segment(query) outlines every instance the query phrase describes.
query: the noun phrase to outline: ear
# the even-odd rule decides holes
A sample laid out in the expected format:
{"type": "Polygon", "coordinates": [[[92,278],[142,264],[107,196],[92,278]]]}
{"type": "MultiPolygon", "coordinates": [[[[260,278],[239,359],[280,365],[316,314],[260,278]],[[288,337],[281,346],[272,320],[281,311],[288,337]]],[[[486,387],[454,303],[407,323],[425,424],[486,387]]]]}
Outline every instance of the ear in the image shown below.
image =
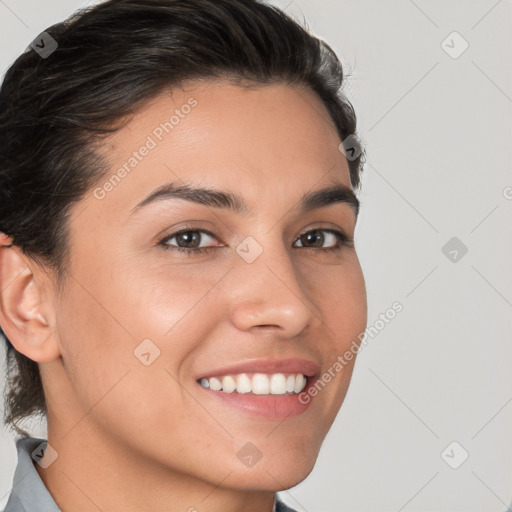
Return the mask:
{"type": "Polygon", "coordinates": [[[48,276],[39,265],[21,251],[19,247],[12,245],[12,238],[0,231],[0,324],[5,334],[16,350],[36,362],[45,362],[57,359],[60,355],[60,350],[54,331],[54,316],[51,281],[48,276]]]}

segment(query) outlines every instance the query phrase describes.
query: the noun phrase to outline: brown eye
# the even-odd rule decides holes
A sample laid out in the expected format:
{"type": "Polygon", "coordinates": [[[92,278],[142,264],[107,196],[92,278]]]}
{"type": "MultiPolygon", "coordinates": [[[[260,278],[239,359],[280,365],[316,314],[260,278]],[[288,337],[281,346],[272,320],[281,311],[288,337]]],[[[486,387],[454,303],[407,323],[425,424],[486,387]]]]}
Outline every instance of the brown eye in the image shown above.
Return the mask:
{"type": "Polygon", "coordinates": [[[183,247],[192,248],[196,248],[201,240],[201,236],[199,235],[197,231],[189,231],[185,232],[182,232],[172,238],[176,238],[178,246],[183,247]]]}
{"type": "MultiPolygon", "coordinates": [[[[213,245],[200,247],[201,243],[209,241],[206,238],[217,239],[214,234],[206,230],[186,228],[166,236],[158,244],[162,246],[165,250],[183,252],[189,255],[201,253],[206,253],[211,249],[216,247],[213,245]],[[175,238],[175,243],[168,243],[175,238]]],[[[353,240],[348,237],[341,231],[333,229],[314,229],[302,234],[297,240],[302,245],[294,247],[301,247],[307,249],[317,249],[322,252],[329,251],[340,251],[344,246],[353,247],[353,240]],[[329,247],[323,247],[327,243],[329,247]]]]}
{"type": "Polygon", "coordinates": [[[305,245],[309,247],[322,247],[324,242],[325,236],[323,235],[321,230],[314,230],[316,231],[311,231],[301,236],[300,240],[303,246],[305,245]]]}
{"type": "Polygon", "coordinates": [[[301,235],[298,240],[302,243],[302,247],[309,248],[318,248],[322,251],[338,251],[344,246],[353,247],[353,240],[346,236],[342,231],[331,229],[313,229],[301,235]],[[326,243],[331,245],[330,247],[321,247],[326,243]],[[321,234],[326,232],[328,236],[321,234]],[[333,241],[335,245],[332,245],[333,241]]]}
{"type": "Polygon", "coordinates": [[[165,250],[174,250],[182,252],[197,253],[206,252],[214,246],[199,247],[200,243],[206,238],[216,238],[210,231],[199,229],[192,229],[186,228],[166,236],[166,237],[159,241],[159,245],[162,245],[165,250]],[[169,244],[168,242],[176,238],[176,244],[169,244]]]}

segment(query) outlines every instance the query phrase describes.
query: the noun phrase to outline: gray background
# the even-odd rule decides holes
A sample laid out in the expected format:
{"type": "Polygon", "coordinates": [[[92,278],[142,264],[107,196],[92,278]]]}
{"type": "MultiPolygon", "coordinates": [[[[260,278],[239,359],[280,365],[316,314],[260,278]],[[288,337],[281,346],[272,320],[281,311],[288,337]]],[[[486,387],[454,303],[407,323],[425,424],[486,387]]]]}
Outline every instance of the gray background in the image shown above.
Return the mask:
{"type": "MultiPolygon", "coordinates": [[[[362,209],[356,233],[356,244],[367,283],[369,307],[368,325],[372,325],[397,300],[405,308],[375,336],[360,353],[347,398],[323,446],[315,469],[301,485],[281,493],[282,499],[301,512],[362,511],[411,511],[503,512],[512,500],[512,239],[511,235],[512,199],[512,43],[512,2],[503,0],[460,1],[290,0],[273,2],[301,20],[304,16],[313,32],[330,43],[351,75],[346,88],[358,114],[360,135],[368,147],[368,156],[361,195],[362,209]],[[464,450],[470,455],[456,470],[449,466],[459,464],[464,450]],[[454,236],[459,247],[442,248],[454,236]],[[457,57],[465,42],[470,46],[457,57]],[[462,256],[461,243],[469,250],[462,256]]],[[[90,2],[74,0],[0,0],[0,73],[43,29],[90,2]]],[[[0,510],[6,503],[17,458],[13,439],[4,431],[0,438],[0,510]]],[[[44,425],[34,423],[33,434],[45,437],[44,425]]]]}

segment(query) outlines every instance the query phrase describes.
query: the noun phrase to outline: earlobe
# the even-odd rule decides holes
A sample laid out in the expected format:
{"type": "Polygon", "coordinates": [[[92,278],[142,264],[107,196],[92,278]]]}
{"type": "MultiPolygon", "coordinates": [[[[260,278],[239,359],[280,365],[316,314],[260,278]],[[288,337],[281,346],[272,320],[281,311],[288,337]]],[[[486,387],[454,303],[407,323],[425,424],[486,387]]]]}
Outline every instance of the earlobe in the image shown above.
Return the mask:
{"type": "Polygon", "coordinates": [[[0,233],[0,324],[7,337],[17,351],[37,362],[51,361],[60,357],[60,350],[54,334],[52,326],[48,319],[52,312],[51,305],[47,300],[50,291],[47,286],[47,281],[34,262],[30,264],[27,257],[19,247],[11,245],[12,240],[5,233],[0,233]]]}

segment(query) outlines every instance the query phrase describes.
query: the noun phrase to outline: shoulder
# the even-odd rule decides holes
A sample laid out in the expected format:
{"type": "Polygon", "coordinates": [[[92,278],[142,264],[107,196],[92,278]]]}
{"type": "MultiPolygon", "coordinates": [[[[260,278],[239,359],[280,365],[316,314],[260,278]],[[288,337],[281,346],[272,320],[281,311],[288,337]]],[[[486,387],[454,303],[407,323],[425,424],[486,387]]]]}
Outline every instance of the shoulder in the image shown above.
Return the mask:
{"type": "Polygon", "coordinates": [[[26,509],[25,509],[17,495],[13,494],[11,494],[5,508],[2,512],[26,512],[26,509]]]}
{"type": "Polygon", "coordinates": [[[296,510],[291,508],[282,501],[280,499],[278,495],[276,493],[276,505],[275,512],[297,512],[296,510]]]}
{"type": "Polygon", "coordinates": [[[34,463],[34,457],[42,457],[45,449],[47,441],[39,438],[25,437],[16,440],[16,444],[18,459],[13,479],[11,492],[5,508],[3,512],[61,512],[39,476],[34,463]]]}

